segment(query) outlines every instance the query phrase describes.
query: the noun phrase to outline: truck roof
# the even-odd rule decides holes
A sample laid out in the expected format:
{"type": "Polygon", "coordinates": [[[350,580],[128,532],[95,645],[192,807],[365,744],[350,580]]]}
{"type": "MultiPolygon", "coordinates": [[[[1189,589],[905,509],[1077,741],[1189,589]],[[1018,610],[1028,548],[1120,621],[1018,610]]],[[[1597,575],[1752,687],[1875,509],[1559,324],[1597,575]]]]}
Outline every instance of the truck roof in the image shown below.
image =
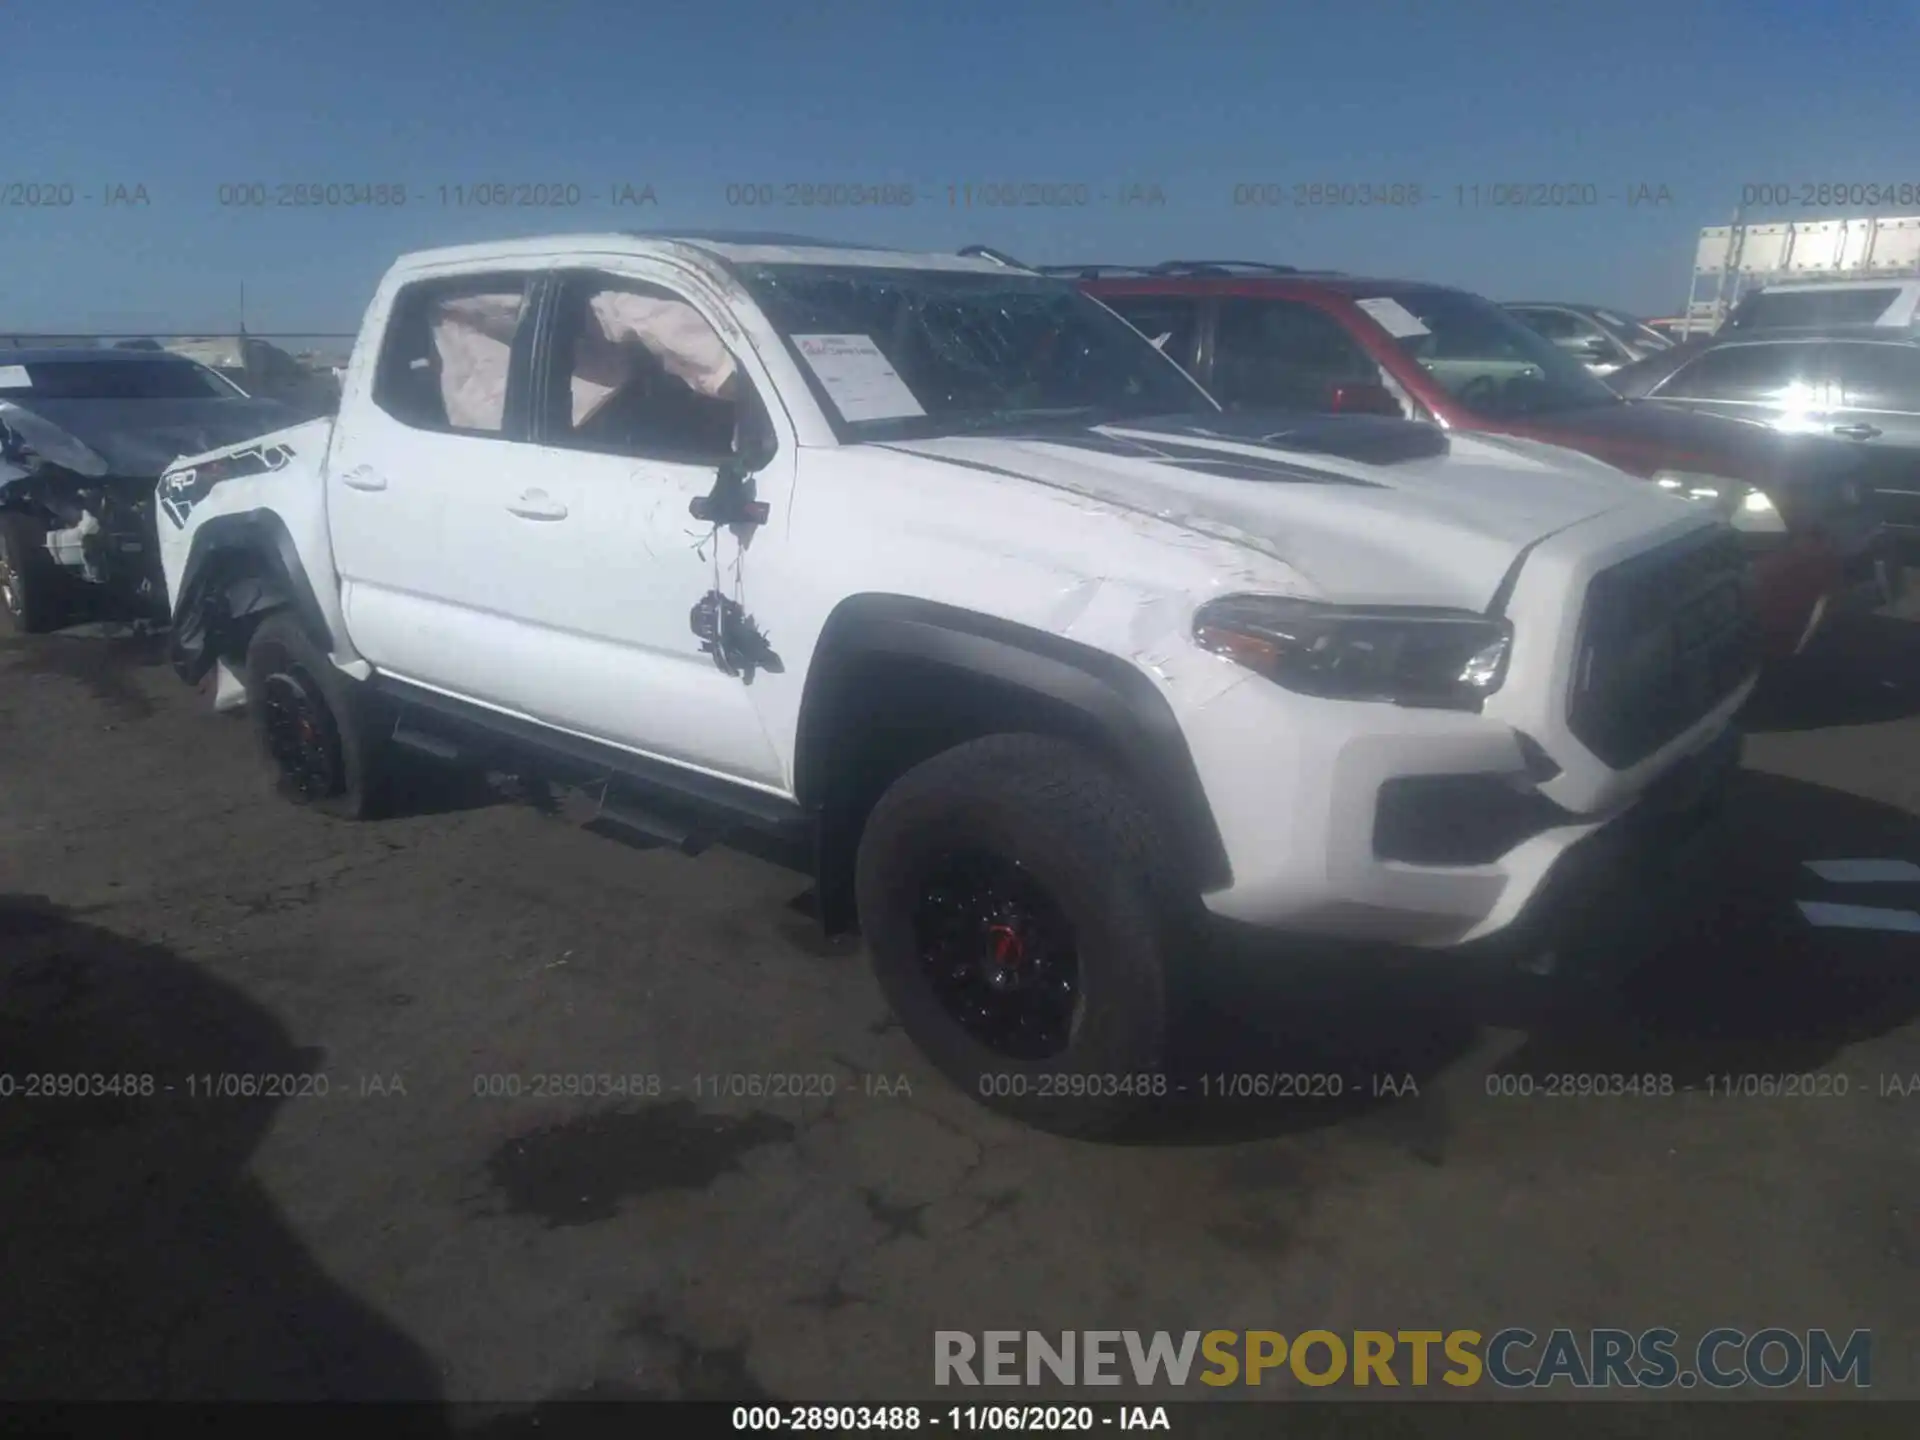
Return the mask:
{"type": "Polygon", "coordinates": [[[949,251],[912,251],[772,232],[675,230],[671,231],[618,231],[552,234],[415,251],[402,256],[394,268],[427,270],[476,261],[528,259],[552,255],[556,251],[636,255],[667,255],[733,264],[789,263],[1007,274],[1006,266],[987,259],[957,255],[949,251]]]}

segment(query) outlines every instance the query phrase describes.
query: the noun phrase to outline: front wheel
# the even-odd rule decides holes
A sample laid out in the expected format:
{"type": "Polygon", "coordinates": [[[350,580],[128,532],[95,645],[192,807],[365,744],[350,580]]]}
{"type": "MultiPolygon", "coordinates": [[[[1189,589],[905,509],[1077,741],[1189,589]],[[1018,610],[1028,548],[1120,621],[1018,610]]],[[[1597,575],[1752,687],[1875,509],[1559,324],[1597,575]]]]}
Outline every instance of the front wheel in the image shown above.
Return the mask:
{"type": "Polygon", "coordinates": [[[46,526],[32,516],[15,511],[0,512],[0,612],[17,633],[38,634],[58,629],[64,622],[63,592],[67,579],[45,547],[46,526]]]}
{"type": "Polygon", "coordinates": [[[247,705],[256,739],[279,794],[290,802],[342,818],[367,819],[376,809],[380,747],[370,724],[367,703],[290,614],[271,614],[256,627],[246,651],[245,675],[247,705]]]}
{"type": "Polygon", "coordinates": [[[881,798],[866,822],[855,866],[859,919],[882,991],[911,1038],[943,1073],[980,1102],[1055,1133],[1092,1137],[1115,1132],[1167,1095],[1174,969],[1199,958],[1198,898],[1144,807],[1125,782],[1080,746],[1038,735],[997,735],[959,745],[906,772],[881,798]]]}

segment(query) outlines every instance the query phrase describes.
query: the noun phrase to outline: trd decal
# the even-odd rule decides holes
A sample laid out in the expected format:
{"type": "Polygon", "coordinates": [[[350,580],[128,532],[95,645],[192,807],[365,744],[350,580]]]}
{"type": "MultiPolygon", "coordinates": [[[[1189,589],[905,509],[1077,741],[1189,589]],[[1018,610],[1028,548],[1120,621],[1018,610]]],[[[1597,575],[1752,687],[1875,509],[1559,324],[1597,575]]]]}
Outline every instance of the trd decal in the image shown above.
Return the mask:
{"type": "Polygon", "coordinates": [[[293,452],[284,445],[276,443],[255,446],[163,476],[159,486],[159,506],[177,528],[183,528],[190,513],[220,483],[227,480],[274,472],[284,468],[293,458],[293,452]]]}

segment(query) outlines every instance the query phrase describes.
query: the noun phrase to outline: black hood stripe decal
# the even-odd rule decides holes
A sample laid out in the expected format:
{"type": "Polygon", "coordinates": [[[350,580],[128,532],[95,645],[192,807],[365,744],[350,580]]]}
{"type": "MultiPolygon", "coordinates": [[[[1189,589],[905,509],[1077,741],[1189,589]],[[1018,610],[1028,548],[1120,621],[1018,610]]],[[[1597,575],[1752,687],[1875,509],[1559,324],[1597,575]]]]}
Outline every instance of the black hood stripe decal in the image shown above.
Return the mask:
{"type": "MultiPolygon", "coordinates": [[[[1270,446],[1261,446],[1262,455],[1245,455],[1205,446],[1185,444],[1175,440],[1142,441],[1135,437],[1124,437],[1135,441],[1143,455],[1166,464],[1224,474],[1230,466],[1234,478],[1289,481],[1367,488],[1382,488],[1377,483],[1306,465],[1280,457],[1283,453],[1270,446]]],[[[1238,443],[1253,445],[1259,442],[1243,441],[1238,443]]]]}
{"type": "Polygon", "coordinates": [[[1374,415],[1252,411],[1231,413],[1209,421],[1117,422],[1112,429],[1187,440],[1237,443],[1286,454],[1324,454],[1371,465],[1385,465],[1444,456],[1452,445],[1446,432],[1432,424],[1374,415]]]}
{"type": "MultiPolygon", "coordinates": [[[[1362,488],[1385,488],[1377,483],[1264,455],[1245,455],[1211,448],[1170,442],[1148,443],[1135,438],[1091,435],[995,436],[1000,439],[1149,460],[1175,468],[1240,480],[1318,484],[1362,488]]],[[[883,446],[1032,482],[1036,476],[980,461],[960,459],[950,454],[916,450],[911,445],[883,446]]]]}
{"type": "Polygon", "coordinates": [[[1038,483],[1059,489],[1068,489],[1063,486],[1053,485],[1045,481],[1036,481],[1035,477],[1021,472],[983,462],[944,455],[933,457],[907,446],[879,443],[877,447],[913,456],[920,459],[936,458],[945,463],[950,463],[980,472],[994,474],[1029,483],[1038,483]]]}

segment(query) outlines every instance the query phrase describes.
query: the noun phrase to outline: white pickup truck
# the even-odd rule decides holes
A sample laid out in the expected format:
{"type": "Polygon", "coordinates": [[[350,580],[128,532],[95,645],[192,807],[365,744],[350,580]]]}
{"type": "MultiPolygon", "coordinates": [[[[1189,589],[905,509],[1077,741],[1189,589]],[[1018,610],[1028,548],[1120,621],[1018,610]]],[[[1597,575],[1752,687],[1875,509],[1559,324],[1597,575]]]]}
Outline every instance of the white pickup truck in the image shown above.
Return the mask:
{"type": "Polygon", "coordinates": [[[388,766],[406,751],[515,762],[593,785],[603,821],[691,850],[749,829],[805,843],[825,924],[862,933],[886,997],[917,1044],[968,1093],[1058,1130],[1098,1133],[1161,1088],[1178,1003],[1214,920],[1449,950],[1553,916],[1562,890],[1689,831],[1738,755],[1731,720],[1755,676],[1753,623],[1739,542],[1721,522],[1572,451],[1367,417],[1225,413],[1142,335],[1069,284],[988,259],[836,246],[783,237],[602,234],[490,243],[405,256],[378,287],[347,370],[338,415],[177,462],[157,488],[177,669],[191,683],[216,673],[215,704],[246,706],[283,794],[336,815],[369,814],[388,766]]]}

